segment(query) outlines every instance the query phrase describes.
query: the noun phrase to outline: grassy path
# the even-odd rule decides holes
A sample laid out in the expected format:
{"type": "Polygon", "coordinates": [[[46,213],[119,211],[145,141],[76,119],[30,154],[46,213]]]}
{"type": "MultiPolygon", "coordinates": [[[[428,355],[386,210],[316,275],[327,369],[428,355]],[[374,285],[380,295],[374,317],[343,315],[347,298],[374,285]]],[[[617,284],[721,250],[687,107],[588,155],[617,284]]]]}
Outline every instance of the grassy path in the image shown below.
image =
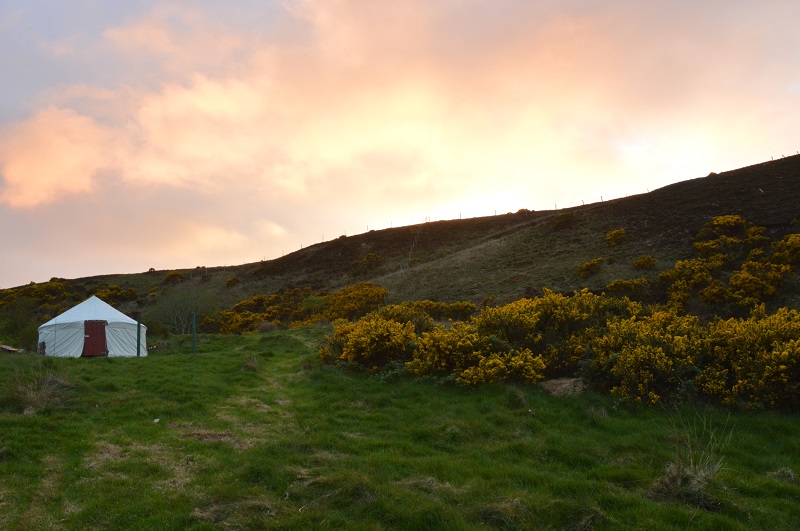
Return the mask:
{"type": "Polygon", "coordinates": [[[531,528],[581,529],[656,528],[794,529],[800,522],[800,422],[799,417],[776,413],[731,413],[713,409],[651,410],[621,406],[611,397],[554,398],[537,389],[502,386],[468,390],[427,381],[353,374],[319,365],[313,347],[325,331],[308,329],[244,337],[204,336],[193,356],[188,337],[169,340],[144,359],[58,360],[16,356],[0,357],[0,529],[247,529],[266,528],[430,529],[531,528]],[[8,395],[15,381],[50,371],[61,375],[74,387],[66,404],[24,416],[19,400],[8,395]],[[668,476],[666,467],[680,456],[705,457],[722,457],[722,469],[698,489],[676,485],[680,475],[668,476]],[[688,434],[696,452],[687,454],[682,442],[688,434]]]}

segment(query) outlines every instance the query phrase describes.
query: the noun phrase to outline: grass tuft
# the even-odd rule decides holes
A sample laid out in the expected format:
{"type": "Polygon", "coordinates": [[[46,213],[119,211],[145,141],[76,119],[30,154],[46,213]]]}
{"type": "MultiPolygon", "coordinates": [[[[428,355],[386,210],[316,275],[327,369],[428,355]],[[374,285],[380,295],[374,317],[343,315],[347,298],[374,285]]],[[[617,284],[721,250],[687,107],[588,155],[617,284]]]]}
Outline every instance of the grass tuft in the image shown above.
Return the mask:
{"type": "Polygon", "coordinates": [[[575,527],[577,530],[588,531],[595,529],[597,524],[607,519],[605,514],[597,507],[591,507],[588,511],[577,523],[575,527]]]}
{"type": "Polygon", "coordinates": [[[30,371],[18,371],[11,384],[10,395],[13,400],[25,415],[34,415],[39,412],[48,409],[62,407],[66,405],[70,393],[73,388],[71,384],[62,376],[52,372],[39,369],[34,369],[30,371]]]}
{"type": "Polygon", "coordinates": [[[706,510],[717,510],[721,504],[711,496],[711,491],[716,481],[718,473],[723,469],[724,459],[722,453],[732,437],[732,431],[727,430],[727,422],[721,429],[713,428],[710,419],[697,415],[691,421],[677,416],[672,417],[672,433],[675,444],[675,457],[665,468],[664,474],[657,479],[650,489],[649,494],[654,497],[675,499],[706,510]]]}
{"type": "Polygon", "coordinates": [[[243,361],[242,366],[242,370],[246,372],[258,372],[259,368],[259,363],[257,358],[253,353],[246,355],[243,361]]]}
{"type": "Polygon", "coordinates": [[[480,516],[482,523],[492,526],[515,529],[522,529],[526,528],[526,523],[530,521],[532,517],[532,513],[519,498],[501,498],[489,503],[481,509],[480,516]]]}
{"type": "Polygon", "coordinates": [[[527,409],[528,405],[528,401],[526,396],[522,390],[515,388],[510,388],[508,391],[507,397],[509,408],[513,410],[518,409],[527,409]]]}

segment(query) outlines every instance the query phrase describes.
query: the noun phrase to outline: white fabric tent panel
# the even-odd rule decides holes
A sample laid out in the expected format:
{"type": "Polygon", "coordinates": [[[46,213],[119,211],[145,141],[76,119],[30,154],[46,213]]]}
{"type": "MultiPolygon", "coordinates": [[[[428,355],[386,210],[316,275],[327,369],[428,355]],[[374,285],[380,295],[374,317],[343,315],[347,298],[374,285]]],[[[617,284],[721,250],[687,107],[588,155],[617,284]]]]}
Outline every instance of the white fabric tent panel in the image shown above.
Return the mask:
{"type": "Polygon", "coordinates": [[[56,323],[47,327],[40,327],[38,340],[40,344],[44,342],[46,346],[45,354],[48,356],[61,357],[81,357],[84,344],[84,326],[83,322],[69,322],[67,323],[56,323]]]}
{"type": "MultiPolygon", "coordinates": [[[[132,356],[136,356],[137,332],[137,325],[128,323],[109,323],[106,327],[106,338],[109,357],[132,356]]],[[[139,356],[143,357],[147,356],[146,335],[146,327],[141,324],[141,336],[139,340],[139,356]]]]}

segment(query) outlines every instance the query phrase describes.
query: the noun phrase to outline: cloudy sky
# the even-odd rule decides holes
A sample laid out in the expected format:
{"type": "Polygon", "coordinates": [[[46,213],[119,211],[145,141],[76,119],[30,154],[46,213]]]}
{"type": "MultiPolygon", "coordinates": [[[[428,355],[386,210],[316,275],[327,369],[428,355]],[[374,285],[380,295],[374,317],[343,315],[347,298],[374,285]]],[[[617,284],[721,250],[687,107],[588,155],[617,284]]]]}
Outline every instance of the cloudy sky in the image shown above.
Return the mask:
{"type": "Polygon", "coordinates": [[[670,183],[768,160],[800,150],[800,3],[795,0],[677,0],[644,2],[636,0],[169,0],[0,0],[0,288],[60,277],[243,263],[278,257],[324,239],[424,221],[577,205],[647,191],[670,183]]]}

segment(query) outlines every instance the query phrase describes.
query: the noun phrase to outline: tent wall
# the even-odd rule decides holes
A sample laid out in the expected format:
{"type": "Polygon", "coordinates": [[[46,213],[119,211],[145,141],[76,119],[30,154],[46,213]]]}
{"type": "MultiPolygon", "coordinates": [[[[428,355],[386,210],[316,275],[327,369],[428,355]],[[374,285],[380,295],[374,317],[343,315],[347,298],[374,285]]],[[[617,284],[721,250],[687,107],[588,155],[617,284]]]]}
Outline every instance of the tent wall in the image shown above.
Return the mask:
{"type": "MultiPolygon", "coordinates": [[[[108,356],[112,357],[129,356],[136,356],[137,334],[137,325],[128,323],[109,323],[106,329],[106,333],[107,343],[109,351],[108,356]]],[[[139,340],[139,356],[147,356],[146,335],[146,327],[141,324],[141,334],[139,340]]]]}
{"type": "Polygon", "coordinates": [[[39,328],[39,344],[45,343],[45,354],[48,356],[61,357],[80,357],[83,351],[84,339],[84,326],[83,322],[68,322],[63,324],[59,323],[46,327],[39,328]]]}
{"type": "MultiPolygon", "coordinates": [[[[45,343],[45,355],[56,357],[81,357],[84,346],[84,322],[69,322],[64,324],[58,323],[41,327],[39,331],[39,344],[45,343]]],[[[109,357],[135,357],[137,342],[137,323],[111,323],[106,326],[106,339],[109,357]]],[[[147,356],[146,327],[141,324],[139,343],[139,356],[147,356]]]]}

